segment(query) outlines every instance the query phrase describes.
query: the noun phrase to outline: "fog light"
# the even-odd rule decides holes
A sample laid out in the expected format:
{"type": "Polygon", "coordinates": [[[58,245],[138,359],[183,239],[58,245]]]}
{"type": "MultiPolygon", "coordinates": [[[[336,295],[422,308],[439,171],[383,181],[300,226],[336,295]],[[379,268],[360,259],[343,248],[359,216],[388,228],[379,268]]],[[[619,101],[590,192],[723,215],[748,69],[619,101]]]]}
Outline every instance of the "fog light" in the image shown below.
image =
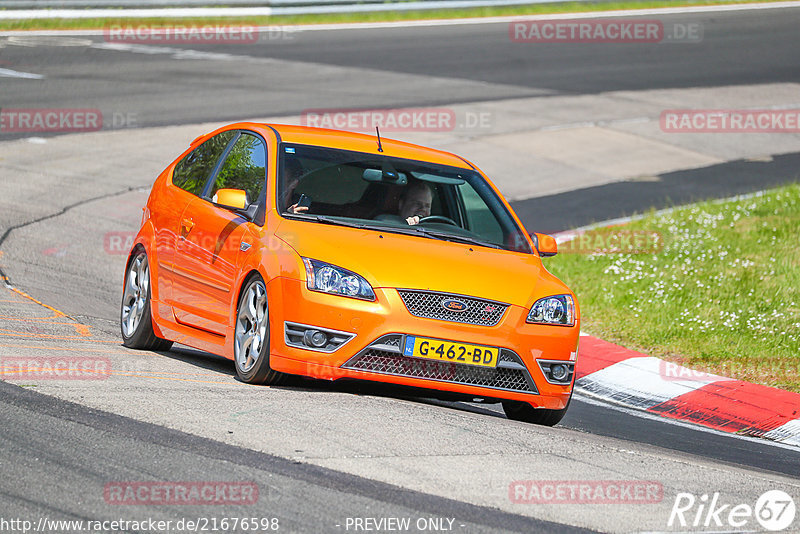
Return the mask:
{"type": "Polygon", "coordinates": [[[328,343],[328,338],[326,334],[318,330],[312,330],[310,329],[305,331],[303,338],[304,343],[308,346],[312,346],[318,348],[324,347],[328,343]]]}
{"type": "Polygon", "coordinates": [[[332,330],[298,323],[287,322],[284,323],[284,339],[287,346],[300,349],[328,353],[333,353],[355,337],[355,334],[336,330],[332,330]]]}
{"type": "Polygon", "coordinates": [[[547,382],[558,385],[569,385],[573,378],[575,363],[572,361],[550,360],[536,360],[547,382]]]}
{"type": "Polygon", "coordinates": [[[562,381],[566,378],[568,374],[568,370],[566,366],[562,364],[557,364],[550,367],[551,379],[558,381],[562,381]]]}

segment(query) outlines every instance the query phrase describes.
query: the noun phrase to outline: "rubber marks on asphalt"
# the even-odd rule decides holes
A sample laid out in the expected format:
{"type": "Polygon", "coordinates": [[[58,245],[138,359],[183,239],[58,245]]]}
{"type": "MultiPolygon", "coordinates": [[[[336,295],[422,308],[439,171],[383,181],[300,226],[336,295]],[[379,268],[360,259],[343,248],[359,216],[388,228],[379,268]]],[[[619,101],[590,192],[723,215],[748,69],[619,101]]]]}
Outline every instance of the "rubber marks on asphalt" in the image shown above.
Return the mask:
{"type": "Polygon", "coordinates": [[[696,371],[633,351],[590,336],[581,336],[576,376],[576,389],[593,397],[672,419],[694,423],[721,431],[763,438],[800,446],[800,394],[696,371]]]}

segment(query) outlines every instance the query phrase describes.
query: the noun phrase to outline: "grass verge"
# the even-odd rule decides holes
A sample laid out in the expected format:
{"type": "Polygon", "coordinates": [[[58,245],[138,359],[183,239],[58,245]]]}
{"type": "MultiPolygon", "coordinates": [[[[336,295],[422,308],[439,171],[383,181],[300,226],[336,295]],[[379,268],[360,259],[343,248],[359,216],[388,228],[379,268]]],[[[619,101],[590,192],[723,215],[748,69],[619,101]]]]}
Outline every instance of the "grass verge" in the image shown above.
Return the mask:
{"type": "Polygon", "coordinates": [[[695,369],[800,393],[800,183],[767,191],[745,200],[699,203],[660,214],[652,212],[626,226],[594,230],[563,246],[564,252],[547,262],[548,268],[576,291],[582,310],[582,329],[600,338],[695,369]]]}
{"type": "Polygon", "coordinates": [[[75,19],[38,19],[0,20],[0,31],[19,30],[98,29],[113,25],[144,25],[163,24],[182,26],[211,24],[242,25],[284,25],[371,22],[384,22],[457,18],[473,18],[482,17],[593,12],[626,9],[644,9],[648,8],[749,3],[765,3],[773,0],[695,0],[681,1],[659,0],[641,1],[597,2],[580,2],[458,9],[352,13],[257,17],[150,18],[136,18],[126,17],[122,8],[118,17],[75,19]]]}

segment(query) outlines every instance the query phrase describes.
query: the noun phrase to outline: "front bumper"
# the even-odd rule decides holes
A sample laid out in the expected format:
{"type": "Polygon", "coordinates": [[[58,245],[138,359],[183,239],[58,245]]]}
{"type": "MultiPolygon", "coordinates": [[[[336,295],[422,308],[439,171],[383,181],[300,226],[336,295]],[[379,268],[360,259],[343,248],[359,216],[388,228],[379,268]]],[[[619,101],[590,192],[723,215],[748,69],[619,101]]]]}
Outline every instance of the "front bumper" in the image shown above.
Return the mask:
{"type": "Polygon", "coordinates": [[[375,288],[376,301],[372,302],[309,291],[304,281],[276,277],[268,285],[271,333],[270,362],[272,368],[283,372],[325,379],[355,378],[445,391],[472,396],[524,401],[543,408],[560,409],[567,404],[573,384],[555,384],[548,382],[537,360],[575,362],[579,328],[525,324],[528,309],[511,304],[496,326],[483,326],[416,317],[409,312],[395,288],[375,288]],[[501,348],[497,368],[489,368],[403,356],[401,350],[405,334],[501,348]],[[289,343],[285,334],[286,322],[314,326],[352,334],[353,338],[332,352],[308,350],[289,343]]]}

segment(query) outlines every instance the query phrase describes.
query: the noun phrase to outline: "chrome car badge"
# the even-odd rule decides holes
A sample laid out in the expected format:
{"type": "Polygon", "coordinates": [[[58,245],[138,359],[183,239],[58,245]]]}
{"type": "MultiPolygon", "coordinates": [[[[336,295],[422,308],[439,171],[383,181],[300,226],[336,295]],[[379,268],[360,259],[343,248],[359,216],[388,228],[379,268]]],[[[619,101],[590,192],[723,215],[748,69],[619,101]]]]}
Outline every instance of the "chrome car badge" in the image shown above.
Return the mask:
{"type": "Polygon", "coordinates": [[[449,311],[456,312],[463,312],[468,309],[468,305],[464,302],[457,299],[453,299],[449,298],[442,301],[441,306],[445,309],[449,311]]]}

